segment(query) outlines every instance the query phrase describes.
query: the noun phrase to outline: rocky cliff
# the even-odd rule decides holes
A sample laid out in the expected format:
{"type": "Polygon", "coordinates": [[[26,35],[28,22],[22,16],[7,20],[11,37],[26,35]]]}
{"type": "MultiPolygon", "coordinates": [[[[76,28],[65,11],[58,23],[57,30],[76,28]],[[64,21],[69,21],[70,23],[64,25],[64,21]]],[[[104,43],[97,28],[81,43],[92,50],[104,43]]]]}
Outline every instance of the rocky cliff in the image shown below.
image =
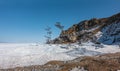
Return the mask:
{"type": "Polygon", "coordinates": [[[86,20],[82,21],[77,24],[75,24],[66,30],[62,31],[59,37],[51,41],[51,43],[57,44],[68,43],[80,42],[78,43],[90,41],[97,43],[112,44],[119,43],[120,41],[120,13],[117,14],[110,17],[97,19],[98,18],[89,19],[91,20],[86,20]]]}

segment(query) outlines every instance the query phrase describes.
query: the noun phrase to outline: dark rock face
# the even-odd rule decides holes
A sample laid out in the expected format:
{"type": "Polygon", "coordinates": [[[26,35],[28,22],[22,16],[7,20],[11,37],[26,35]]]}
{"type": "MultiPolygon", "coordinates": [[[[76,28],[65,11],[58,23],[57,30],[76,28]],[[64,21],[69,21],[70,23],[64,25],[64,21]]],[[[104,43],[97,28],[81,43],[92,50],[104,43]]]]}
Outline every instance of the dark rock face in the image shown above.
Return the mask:
{"type": "Polygon", "coordinates": [[[98,41],[99,41],[105,44],[110,44],[120,42],[120,22],[118,23],[115,22],[115,23],[109,25],[103,28],[102,31],[103,32],[101,37],[100,37],[98,41]]]}
{"type": "Polygon", "coordinates": [[[120,13],[117,14],[112,16],[111,17],[98,19],[94,18],[89,20],[85,20],[77,24],[75,24],[71,27],[66,30],[62,31],[59,37],[51,41],[51,43],[56,44],[61,44],[78,42],[85,42],[89,41],[100,42],[106,44],[112,44],[118,42],[120,42],[120,13]],[[103,36],[99,37],[98,37],[95,35],[99,33],[97,32],[101,32],[102,33],[101,35],[103,36]]]}

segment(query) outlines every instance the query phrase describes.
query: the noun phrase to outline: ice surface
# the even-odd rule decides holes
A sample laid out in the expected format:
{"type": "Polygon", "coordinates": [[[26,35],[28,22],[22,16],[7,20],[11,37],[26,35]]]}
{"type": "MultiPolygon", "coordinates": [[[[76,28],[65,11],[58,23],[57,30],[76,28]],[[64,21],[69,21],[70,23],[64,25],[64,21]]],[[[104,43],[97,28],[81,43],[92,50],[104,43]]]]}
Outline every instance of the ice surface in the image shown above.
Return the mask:
{"type": "Polygon", "coordinates": [[[116,45],[110,45],[112,46],[108,45],[110,46],[106,45],[102,45],[105,47],[96,49],[96,47],[93,43],[87,42],[89,43],[84,43],[80,45],[75,44],[69,45],[55,45],[39,44],[31,43],[23,44],[17,43],[19,44],[15,43],[0,43],[0,68],[11,68],[21,66],[39,65],[41,65],[47,63],[48,61],[55,60],[70,60],[78,57],[79,56],[89,56],[96,55],[104,53],[111,53],[120,52],[120,48],[116,45]]]}

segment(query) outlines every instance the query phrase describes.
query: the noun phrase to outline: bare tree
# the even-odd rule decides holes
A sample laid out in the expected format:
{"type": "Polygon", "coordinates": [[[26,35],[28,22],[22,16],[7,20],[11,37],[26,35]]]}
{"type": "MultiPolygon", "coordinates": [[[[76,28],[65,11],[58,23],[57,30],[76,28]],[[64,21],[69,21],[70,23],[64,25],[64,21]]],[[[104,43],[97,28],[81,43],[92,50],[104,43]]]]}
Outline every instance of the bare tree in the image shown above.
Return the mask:
{"type": "Polygon", "coordinates": [[[45,30],[47,34],[45,36],[47,45],[48,44],[49,44],[51,40],[52,32],[51,27],[47,26],[45,29],[45,30]]]}
{"type": "Polygon", "coordinates": [[[120,42],[118,45],[120,49],[120,42]]]}
{"type": "Polygon", "coordinates": [[[60,22],[56,22],[55,26],[58,28],[59,28],[62,32],[64,28],[63,24],[62,26],[60,22]]]}

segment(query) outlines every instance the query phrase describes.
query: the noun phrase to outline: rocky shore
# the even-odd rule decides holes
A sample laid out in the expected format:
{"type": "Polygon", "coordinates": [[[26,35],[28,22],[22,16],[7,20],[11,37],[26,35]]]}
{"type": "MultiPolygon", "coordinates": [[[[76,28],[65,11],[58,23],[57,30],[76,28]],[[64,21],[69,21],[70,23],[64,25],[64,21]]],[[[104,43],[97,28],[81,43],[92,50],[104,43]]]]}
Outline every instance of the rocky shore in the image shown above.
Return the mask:
{"type": "Polygon", "coordinates": [[[79,57],[73,60],[65,61],[55,61],[57,60],[51,61],[43,65],[36,65],[25,67],[20,67],[5,69],[0,69],[0,71],[119,71],[120,69],[120,52],[116,53],[112,53],[106,54],[95,56],[85,56],[79,57]]]}

